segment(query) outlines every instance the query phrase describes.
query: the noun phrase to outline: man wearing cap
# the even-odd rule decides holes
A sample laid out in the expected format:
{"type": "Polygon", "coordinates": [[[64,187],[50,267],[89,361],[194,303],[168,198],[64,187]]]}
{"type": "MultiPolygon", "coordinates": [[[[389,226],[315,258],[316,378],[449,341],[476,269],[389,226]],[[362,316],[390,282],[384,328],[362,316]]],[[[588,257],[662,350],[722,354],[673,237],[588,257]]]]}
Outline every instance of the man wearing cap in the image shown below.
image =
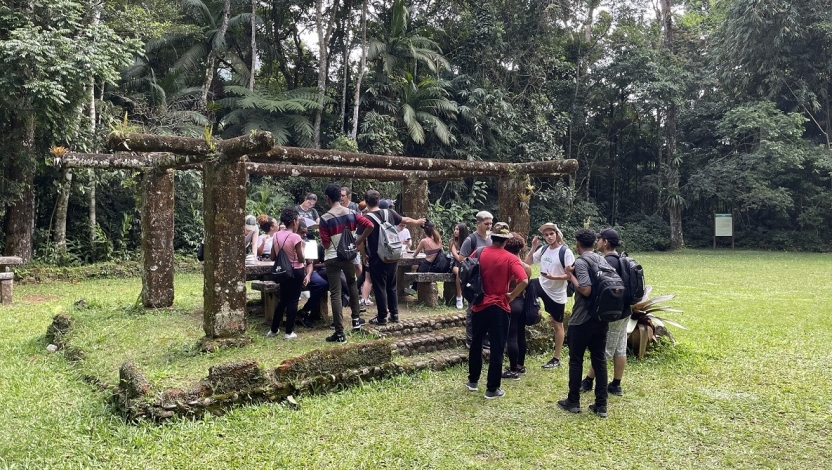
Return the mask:
{"type": "Polygon", "coordinates": [[[566,267],[571,266],[575,260],[573,253],[563,242],[563,236],[557,225],[548,221],[539,227],[540,231],[546,244],[538,250],[541,241],[537,235],[533,238],[530,251],[525,258],[527,265],[540,264],[540,277],[531,280],[535,287],[537,295],[542,298],[546,312],[550,315],[554,329],[555,348],[553,358],[541,366],[545,369],[560,367],[561,363],[560,359],[564,338],[563,318],[567,299],[567,281],[569,277],[566,271],[566,267]]]}
{"type": "Polygon", "coordinates": [[[590,411],[601,417],[607,417],[607,365],[604,357],[608,324],[591,316],[589,301],[592,294],[592,277],[590,273],[590,264],[610,267],[603,257],[593,251],[597,234],[587,229],[579,229],[575,234],[576,248],[579,255],[574,264],[565,269],[575,289],[575,301],[569,321],[569,364],[568,397],[557,402],[558,406],[571,413],[580,413],[580,386],[582,379],[582,370],[585,352],[589,350],[591,364],[596,374],[595,403],[589,406],[590,411]]]}
{"type": "Polygon", "coordinates": [[[478,383],[482,370],[482,359],[483,341],[487,332],[490,336],[491,348],[486,386],[485,399],[501,398],[505,393],[500,387],[501,381],[503,357],[508,327],[510,308],[509,304],[524,291],[528,283],[528,278],[519,258],[503,248],[506,241],[513,237],[508,225],[502,221],[493,226],[491,234],[492,244],[482,250],[478,257],[483,294],[482,298],[471,307],[472,312],[473,336],[469,352],[469,373],[467,387],[470,391],[478,391],[478,383]],[[509,286],[513,278],[517,284],[509,293],[509,286]]]}
{"type": "MultiPolygon", "coordinates": [[[[605,360],[613,360],[614,372],[613,379],[607,387],[608,393],[619,396],[624,395],[620,386],[626,364],[627,334],[627,326],[632,313],[630,305],[625,305],[623,319],[609,323],[606,341],[605,360]]],[[[622,271],[620,259],[616,249],[621,243],[618,233],[612,227],[601,231],[597,237],[596,247],[603,255],[605,260],[621,275],[622,271]]],[[[582,381],[579,389],[583,393],[592,390],[595,372],[591,365],[587,375],[582,381]]]]}

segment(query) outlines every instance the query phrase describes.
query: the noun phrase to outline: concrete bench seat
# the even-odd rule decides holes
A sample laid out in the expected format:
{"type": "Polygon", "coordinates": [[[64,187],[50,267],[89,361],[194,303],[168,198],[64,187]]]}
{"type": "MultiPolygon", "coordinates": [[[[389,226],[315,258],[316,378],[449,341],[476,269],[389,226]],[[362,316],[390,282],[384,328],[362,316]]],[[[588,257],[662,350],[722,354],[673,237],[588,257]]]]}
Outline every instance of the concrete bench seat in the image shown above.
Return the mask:
{"type": "Polygon", "coordinates": [[[456,288],[455,283],[456,279],[456,275],[452,273],[433,273],[429,272],[417,273],[404,273],[404,279],[406,286],[416,281],[417,285],[417,297],[419,302],[429,307],[436,307],[438,304],[438,290],[436,282],[444,282],[443,295],[447,306],[450,298],[455,302],[456,292],[456,288]]]}

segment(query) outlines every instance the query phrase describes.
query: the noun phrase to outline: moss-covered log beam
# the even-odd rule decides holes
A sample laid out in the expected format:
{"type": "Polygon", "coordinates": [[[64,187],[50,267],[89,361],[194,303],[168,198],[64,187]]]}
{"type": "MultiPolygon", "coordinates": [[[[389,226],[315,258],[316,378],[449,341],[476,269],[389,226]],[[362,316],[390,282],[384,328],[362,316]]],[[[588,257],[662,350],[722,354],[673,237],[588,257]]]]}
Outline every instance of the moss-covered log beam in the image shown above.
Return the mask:
{"type": "Polygon", "coordinates": [[[271,133],[261,131],[230,139],[217,141],[200,138],[194,138],[131,133],[126,135],[114,132],[108,135],[105,145],[109,149],[115,151],[140,152],[165,152],[180,155],[188,155],[193,156],[191,161],[201,161],[210,156],[220,156],[231,160],[239,158],[246,154],[262,152],[266,152],[274,146],[274,139],[271,133]]]}
{"type": "Polygon", "coordinates": [[[275,147],[268,152],[248,154],[249,161],[257,163],[298,163],[352,167],[356,166],[380,169],[416,170],[430,171],[445,170],[464,172],[468,174],[476,172],[482,175],[532,174],[538,176],[553,176],[574,173],[578,167],[577,160],[558,160],[524,163],[507,163],[408,157],[388,156],[291,147],[275,147]]]}
{"type": "Polygon", "coordinates": [[[335,178],[342,179],[346,178],[371,179],[382,181],[430,180],[457,180],[468,177],[486,176],[479,172],[443,171],[414,171],[370,168],[298,165],[266,163],[247,163],[247,169],[250,174],[277,176],[301,176],[311,178],[335,178]]]}

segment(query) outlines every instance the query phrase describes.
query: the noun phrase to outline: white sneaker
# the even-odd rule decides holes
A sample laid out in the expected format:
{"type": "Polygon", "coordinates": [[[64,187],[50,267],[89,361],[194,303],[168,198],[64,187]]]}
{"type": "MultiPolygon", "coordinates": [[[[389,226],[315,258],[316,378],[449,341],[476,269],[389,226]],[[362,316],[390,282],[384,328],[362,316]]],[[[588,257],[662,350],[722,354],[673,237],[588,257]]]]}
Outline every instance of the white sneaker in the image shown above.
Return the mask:
{"type": "Polygon", "coordinates": [[[310,297],[310,291],[302,291],[300,295],[300,298],[305,299],[309,299],[310,297]]]}
{"type": "Polygon", "coordinates": [[[456,308],[459,310],[463,309],[463,297],[459,296],[456,299],[456,308]]]}
{"type": "Polygon", "coordinates": [[[279,330],[274,332],[270,331],[264,336],[266,337],[274,337],[278,335],[279,334],[279,330]]]}
{"type": "Polygon", "coordinates": [[[287,334],[284,335],[284,339],[287,340],[289,340],[297,338],[297,334],[294,332],[287,334]]]}

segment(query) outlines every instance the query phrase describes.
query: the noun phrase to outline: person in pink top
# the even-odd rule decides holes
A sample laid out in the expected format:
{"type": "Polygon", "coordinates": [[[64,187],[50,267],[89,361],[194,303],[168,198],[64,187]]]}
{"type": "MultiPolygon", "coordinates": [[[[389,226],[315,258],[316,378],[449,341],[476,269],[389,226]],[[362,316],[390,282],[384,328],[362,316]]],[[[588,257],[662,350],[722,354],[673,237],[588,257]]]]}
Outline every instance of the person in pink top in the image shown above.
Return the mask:
{"type": "Polygon", "coordinates": [[[285,311],[286,316],[284,339],[289,340],[297,337],[293,330],[295,325],[298,302],[305,277],[304,270],[303,242],[300,236],[296,233],[299,221],[299,212],[293,208],[284,208],[280,216],[280,222],[285,228],[275,233],[272,244],[271,259],[275,260],[279,250],[283,250],[291,262],[294,273],[293,277],[280,284],[280,299],[275,309],[270,330],[266,336],[270,338],[279,334],[279,326],[285,311]]]}
{"type": "Polygon", "coordinates": [[[500,389],[504,351],[509,322],[510,308],[509,304],[524,291],[528,283],[528,277],[518,257],[504,249],[505,242],[513,236],[507,224],[500,221],[492,227],[491,237],[492,245],[483,248],[479,255],[471,254],[479,259],[480,275],[483,293],[482,298],[471,307],[472,315],[473,337],[469,352],[469,374],[467,386],[470,391],[478,391],[478,382],[482,369],[482,345],[486,332],[490,338],[491,348],[485,395],[486,399],[500,398],[506,393],[500,389]],[[509,291],[509,285],[513,279],[516,283],[514,289],[509,291]]]}

